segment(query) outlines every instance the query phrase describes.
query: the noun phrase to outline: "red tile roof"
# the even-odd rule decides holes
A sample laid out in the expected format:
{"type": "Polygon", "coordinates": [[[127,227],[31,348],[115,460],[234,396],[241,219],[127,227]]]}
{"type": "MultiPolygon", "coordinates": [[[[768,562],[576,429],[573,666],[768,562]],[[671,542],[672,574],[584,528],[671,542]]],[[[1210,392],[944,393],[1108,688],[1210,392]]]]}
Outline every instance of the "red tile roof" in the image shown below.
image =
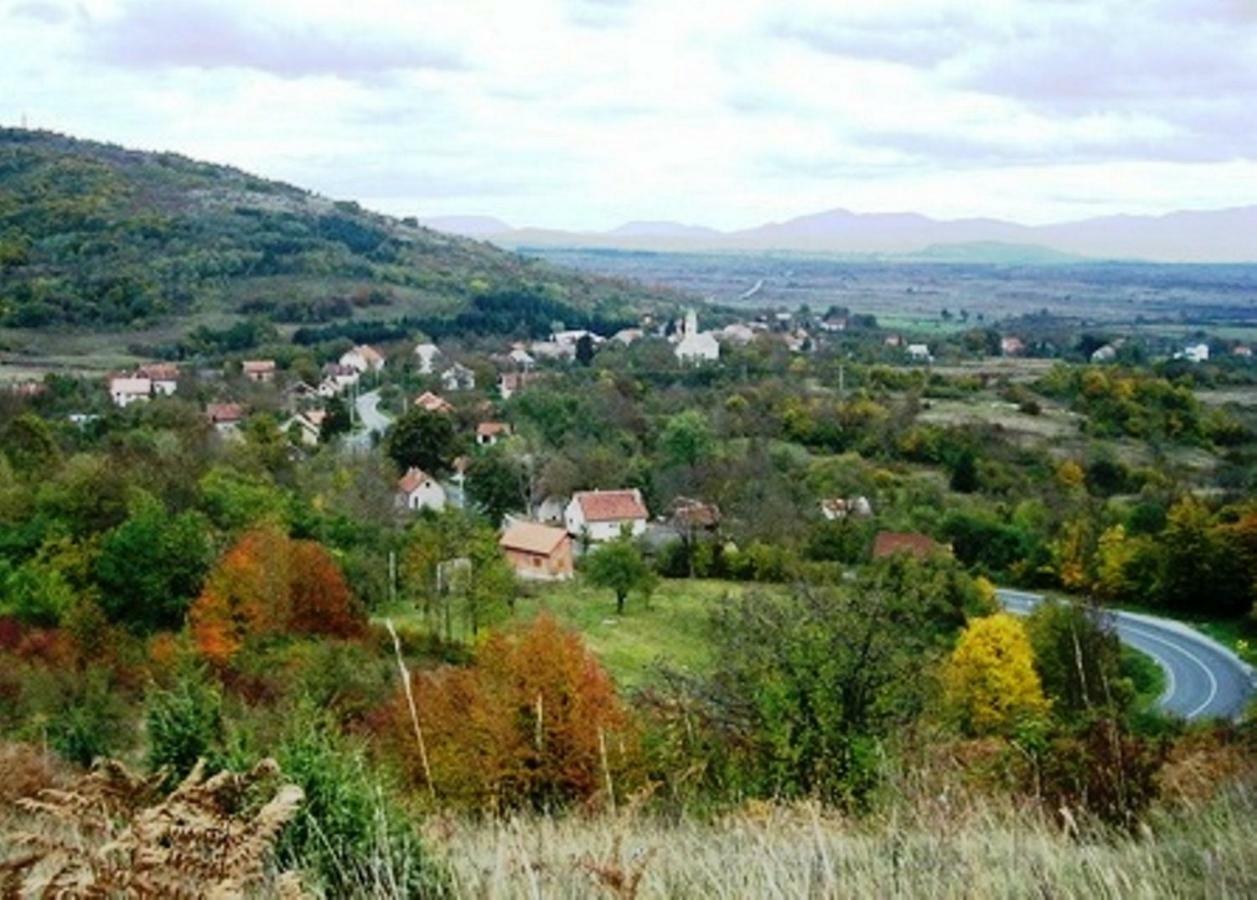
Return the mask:
{"type": "Polygon", "coordinates": [[[477,436],[485,436],[510,435],[510,428],[509,424],[502,422],[487,421],[477,424],[477,436]]]}
{"type": "Polygon", "coordinates": [[[454,408],[447,400],[432,392],[428,391],[419,396],[413,404],[431,412],[452,412],[454,408]]]}
{"type": "Polygon", "coordinates": [[[177,380],[179,373],[177,365],[170,363],[152,363],[138,367],[136,376],[158,381],[170,381],[177,380]]]}
{"type": "Polygon", "coordinates": [[[274,360],[247,360],[242,363],[242,371],[246,373],[261,373],[272,372],[276,369],[276,364],[274,360]]]}
{"type": "Polygon", "coordinates": [[[917,533],[879,532],[875,538],[872,554],[875,559],[899,553],[906,553],[921,558],[926,558],[943,549],[943,547],[928,536],[917,533]]]}
{"type": "Polygon", "coordinates": [[[398,487],[401,492],[405,494],[410,494],[421,487],[427,481],[434,480],[422,470],[417,467],[412,467],[398,480],[398,487]]]}
{"type": "Polygon", "coordinates": [[[649,518],[639,490],[622,490],[577,492],[573,497],[580,507],[586,520],[590,522],[632,520],[649,518]]]}
{"type": "Polygon", "coordinates": [[[233,403],[212,403],[207,406],[206,413],[207,417],[211,423],[224,423],[237,422],[245,418],[243,405],[233,403]]]}

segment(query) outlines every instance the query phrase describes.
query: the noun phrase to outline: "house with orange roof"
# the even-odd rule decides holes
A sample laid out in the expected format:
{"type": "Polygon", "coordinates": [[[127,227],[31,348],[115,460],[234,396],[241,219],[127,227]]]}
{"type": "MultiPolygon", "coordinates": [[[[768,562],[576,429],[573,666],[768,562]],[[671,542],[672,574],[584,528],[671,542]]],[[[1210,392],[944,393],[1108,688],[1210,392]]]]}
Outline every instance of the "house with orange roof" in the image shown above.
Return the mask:
{"type": "Polygon", "coordinates": [[[426,391],[414,400],[414,405],[430,412],[445,413],[452,413],[455,409],[450,403],[440,396],[430,391],[426,391]]]}
{"type": "Polygon", "coordinates": [[[520,578],[531,580],[565,580],[572,577],[574,569],[572,539],[565,529],[549,526],[534,521],[509,521],[499,540],[499,544],[508,562],[520,578]]]}
{"type": "Polygon", "coordinates": [[[625,531],[634,536],[644,533],[648,518],[648,512],[640,491],[636,489],[600,490],[575,492],[565,510],[564,521],[568,533],[595,542],[615,539],[625,531]]]}
{"type": "Polygon", "coordinates": [[[417,467],[411,467],[399,480],[397,485],[398,491],[397,495],[398,505],[408,510],[416,512],[425,509],[440,511],[446,506],[447,498],[446,491],[437,479],[417,467]]]}

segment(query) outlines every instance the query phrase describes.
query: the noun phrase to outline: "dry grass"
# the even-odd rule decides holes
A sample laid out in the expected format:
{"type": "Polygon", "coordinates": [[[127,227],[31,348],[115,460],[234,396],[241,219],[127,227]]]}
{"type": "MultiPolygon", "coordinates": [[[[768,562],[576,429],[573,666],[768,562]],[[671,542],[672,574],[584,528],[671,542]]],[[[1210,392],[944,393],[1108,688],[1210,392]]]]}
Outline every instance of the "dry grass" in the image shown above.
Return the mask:
{"type": "Polygon", "coordinates": [[[1139,836],[1080,840],[1041,817],[1011,809],[962,812],[953,816],[898,822],[894,815],[875,824],[855,823],[811,807],[756,806],[714,822],[664,822],[647,818],[523,818],[503,822],[447,824],[445,836],[458,895],[481,898],[688,897],[761,898],[829,897],[1060,898],[1244,897],[1257,895],[1257,796],[1250,785],[1204,806],[1153,819],[1139,836]]]}
{"type": "Polygon", "coordinates": [[[268,759],[245,775],[223,772],[207,779],[200,764],[171,794],[162,796],[161,786],[166,773],[138,777],[116,761],[100,761],[91,772],[62,789],[47,788],[16,803],[24,818],[1,841],[6,862],[0,863],[0,897],[199,897],[234,898],[257,895],[301,897],[301,883],[291,872],[276,876],[270,870],[272,845],[304,799],[299,787],[277,784],[278,767],[268,759]],[[254,810],[250,797],[265,789],[270,799],[254,810]]]}

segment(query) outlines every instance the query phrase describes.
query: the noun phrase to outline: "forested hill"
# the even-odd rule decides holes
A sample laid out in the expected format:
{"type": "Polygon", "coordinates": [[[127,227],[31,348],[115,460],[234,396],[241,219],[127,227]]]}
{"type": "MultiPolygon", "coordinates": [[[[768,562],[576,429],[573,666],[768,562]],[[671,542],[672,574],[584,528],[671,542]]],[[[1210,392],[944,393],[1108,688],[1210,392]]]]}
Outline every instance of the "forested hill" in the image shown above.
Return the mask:
{"type": "Polygon", "coordinates": [[[567,271],[466,239],[434,232],[417,224],[368,212],[352,202],[336,202],[292,186],[169,153],[140,152],[39,131],[4,128],[0,130],[0,326],[30,328],[74,326],[91,329],[118,329],[171,321],[221,319],[222,314],[238,314],[291,323],[414,318],[457,313],[488,297],[498,310],[517,295],[523,304],[580,317],[617,321],[660,301],[662,295],[634,284],[567,271]]]}

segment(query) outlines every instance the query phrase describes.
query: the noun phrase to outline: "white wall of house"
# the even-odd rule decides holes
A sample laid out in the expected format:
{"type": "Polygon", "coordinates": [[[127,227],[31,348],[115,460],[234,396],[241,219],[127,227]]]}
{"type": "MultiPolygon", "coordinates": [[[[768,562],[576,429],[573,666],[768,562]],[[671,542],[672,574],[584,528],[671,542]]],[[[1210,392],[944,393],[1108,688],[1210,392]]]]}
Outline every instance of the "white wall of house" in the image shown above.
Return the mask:
{"type": "Polygon", "coordinates": [[[564,519],[566,530],[574,537],[587,536],[591,542],[604,542],[620,537],[624,525],[629,524],[631,536],[639,536],[646,531],[646,523],[644,519],[610,520],[590,522],[586,520],[582,507],[577,500],[572,499],[565,508],[564,519]]]}
{"type": "Polygon", "coordinates": [[[439,511],[445,508],[447,500],[445,488],[434,479],[428,478],[413,491],[403,497],[406,508],[412,511],[418,511],[424,509],[431,509],[439,511]]]}

